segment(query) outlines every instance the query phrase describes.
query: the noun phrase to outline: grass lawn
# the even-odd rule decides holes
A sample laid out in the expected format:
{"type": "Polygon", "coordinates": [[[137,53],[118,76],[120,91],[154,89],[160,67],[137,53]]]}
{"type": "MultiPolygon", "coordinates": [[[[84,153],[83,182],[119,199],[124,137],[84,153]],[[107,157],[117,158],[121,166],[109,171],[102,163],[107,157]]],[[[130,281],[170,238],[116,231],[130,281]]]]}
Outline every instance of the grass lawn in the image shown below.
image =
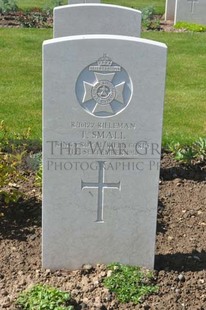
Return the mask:
{"type": "MultiPolygon", "coordinates": [[[[43,8],[50,7],[54,6],[55,2],[56,3],[58,2],[54,0],[37,0],[33,1],[29,0],[16,0],[16,3],[18,7],[24,10],[26,9],[37,8],[43,8]]],[[[61,3],[64,4],[68,4],[68,1],[66,0],[62,0],[61,3]]]]}
{"type": "MultiPolygon", "coordinates": [[[[150,6],[154,6],[157,12],[163,14],[164,12],[165,4],[165,0],[102,0],[101,2],[103,3],[119,5],[140,9],[150,6]]],[[[44,8],[47,7],[52,7],[55,2],[55,0],[37,0],[33,1],[29,0],[16,0],[16,2],[19,8],[24,9],[28,9],[36,7],[44,8]]],[[[61,0],[62,5],[63,4],[68,4],[68,0],[61,0]]]]}
{"type": "Polygon", "coordinates": [[[102,0],[102,3],[112,4],[125,6],[137,9],[141,9],[146,7],[153,6],[155,9],[157,13],[163,14],[165,9],[165,0],[102,0]]]}
{"type": "MultiPolygon", "coordinates": [[[[206,75],[205,71],[206,55],[205,45],[206,39],[206,33],[172,33],[149,32],[143,33],[143,37],[166,43],[169,50],[167,75],[163,138],[164,144],[170,141],[191,142],[200,137],[206,136],[206,75]]],[[[40,139],[41,135],[41,49],[42,41],[52,37],[52,29],[10,29],[0,29],[0,65],[1,69],[0,82],[1,101],[0,120],[4,120],[6,125],[8,125],[11,131],[21,132],[26,128],[31,127],[32,131],[32,138],[40,139]]]]}
{"type": "Polygon", "coordinates": [[[206,137],[206,73],[205,69],[206,59],[206,50],[205,45],[206,37],[206,33],[167,33],[149,32],[147,33],[143,33],[143,37],[154,40],[166,43],[168,47],[168,62],[166,88],[165,107],[164,116],[163,139],[164,144],[173,140],[181,142],[191,142],[200,137],[206,137]]]}
{"type": "Polygon", "coordinates": [[[32,138],[41,138],[41,72],[41,48],[43,39],[52,38],[52,30],[28,29],[6,29],[0,29],[0,66],[1,70],[0,81],[1,105],[0,112],[0,120],[5,120],[5,125],[9,126],[11,131],[21,132],[26,128],[31,127],[32,131],[32,138]]]}

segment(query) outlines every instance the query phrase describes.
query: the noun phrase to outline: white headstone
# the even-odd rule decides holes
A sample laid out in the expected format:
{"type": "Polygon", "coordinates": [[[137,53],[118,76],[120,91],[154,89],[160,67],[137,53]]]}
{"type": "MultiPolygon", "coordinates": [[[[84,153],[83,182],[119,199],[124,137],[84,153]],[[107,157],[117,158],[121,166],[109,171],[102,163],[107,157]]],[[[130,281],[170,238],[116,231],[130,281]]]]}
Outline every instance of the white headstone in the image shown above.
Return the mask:
{"type": "Polygon", "coordinates": [[[191,23],[206,24],[206,0],[176,0],[175,20],[175,24],[179,21],[185,21],[191,23]]]}
{"type": "Polygon", "coordinates": [[[176,0],[166,0],[165,13],[165,20],[169,20],[174,21],[175,12],[176,0]]]}
{"type": "Polygon", "coordinates": [[[43,130],[44,134],[43,145],[43,267],[53,269],[65,268],[74,269],[79,268],[85,263],[107,263],[116,262],[153,268],[154,260],[159,174],[166,61],[167,49],[165,45],[157,42],[132,37],[109,35],[84,35],[49,40],[44,42],[43,51],[43,97],[44,115],[43,130]]]}
{"type": "Polygon", "coordinates": [[[141,12],[136,10],[120,6],[113,5],[99,4],[82,4],[78,5],[71,5],[56,7],[54,10],[54,37],[60,37],[73,35],[90,34],[106,34],[123,35],[134,36],[139,37],[141,30],[141,12]]]}
{"type": "Polygon", "coordinates": [[[102,1],[98,0],[69,0],[68,3],[71,4],[88,3],[99,3],[102,1]]]}

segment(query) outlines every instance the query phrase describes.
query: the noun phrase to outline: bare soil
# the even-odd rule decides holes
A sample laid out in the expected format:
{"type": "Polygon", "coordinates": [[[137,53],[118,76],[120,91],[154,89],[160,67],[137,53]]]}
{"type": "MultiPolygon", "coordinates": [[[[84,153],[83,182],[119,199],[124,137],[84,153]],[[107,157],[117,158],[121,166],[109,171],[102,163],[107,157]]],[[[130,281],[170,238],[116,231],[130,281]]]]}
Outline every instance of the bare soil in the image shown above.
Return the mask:
{"type": "Polygon", "coordinates": [[[0,205],[0,214],[5,213],[0,218],[0,309],[16,309],[15,302],[19,292],[37,283],[49,284],[71,293],[75,309],[108,310],[124,309],[185,310],[206,310],[206,304],[206,174],[206,163],[195,163],[191,166],[184,166],[173,160],[171,154],[164,154],[161,163],[161,170],[159,196],[156,242],[155,275],[155,282],[159,288],[159,292],[149,297],[139,305],[119,303],[113,294],[103,287],[102,281],[107,275],[106,265],[86,266],[80,270],[73,271],[67,270],[60,270],[53,272],[41,269],[41,190],[34,185],[34,176],[32,171],[24,170],[28,180],[12,186],[19,186],[25,193],[24,198],[6,208],[0,205]]]}

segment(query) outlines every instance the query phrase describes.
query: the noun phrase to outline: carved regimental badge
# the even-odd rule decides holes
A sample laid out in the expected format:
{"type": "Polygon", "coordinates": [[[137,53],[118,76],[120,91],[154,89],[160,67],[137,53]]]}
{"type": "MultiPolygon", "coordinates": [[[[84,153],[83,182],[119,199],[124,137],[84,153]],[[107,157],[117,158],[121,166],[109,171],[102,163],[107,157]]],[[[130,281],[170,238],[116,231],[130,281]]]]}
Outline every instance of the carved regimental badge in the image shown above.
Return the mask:
{"type": "Polygon", "coordinates": [[[77,80],[76,85],[76,95],[79,102],[83,109],[90,114],[97,117],[102,117],[104,118],[111,117],[123,111],[128,105],[131,99],[132,95],[132,82],[129,76],[125,70],[120,66],[112,61],[105,53],[103,57],[99,58],[97,62],[90,65],[83,70],[80,74],[77,80]]]}

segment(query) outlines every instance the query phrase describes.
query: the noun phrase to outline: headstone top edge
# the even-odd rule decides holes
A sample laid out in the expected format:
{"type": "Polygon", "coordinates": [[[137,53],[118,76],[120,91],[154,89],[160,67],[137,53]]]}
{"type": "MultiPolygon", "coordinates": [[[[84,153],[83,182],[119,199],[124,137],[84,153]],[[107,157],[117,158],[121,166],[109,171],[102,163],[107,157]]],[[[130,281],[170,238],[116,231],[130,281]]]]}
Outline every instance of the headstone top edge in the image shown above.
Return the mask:
{"type": "Polygon", "coordinates": [[[141,14],[143,13],[139,10],[123,6],[110,4],[96,3],[82,3],[78,4],[70,4],[66,5],[58,6],[54,8],[54,11],[59,10],[61,10],[67,8],[69,9],[81,7],[101,7],[116,8],[124,10],[136,12],[137,13],[141,14]]]}
{"type": "Polygon", "coordinates": [[[51,44],[64,42],[68,41],[89,40],[95,40],[100,39],[98,40],[104,39],[115,40],[119,40],[131,42],[137,42],[152,45],[157,47],[161,47],[167,49],[167,45],[164,43],[147,39],[143,39],[143,38],[129,36],[115,35],[96,34],[92,35],[91,34],[87,35],[79,35],[62,37],[50,39],[43,42],[43,46],[49,45],[51,44]]]}

